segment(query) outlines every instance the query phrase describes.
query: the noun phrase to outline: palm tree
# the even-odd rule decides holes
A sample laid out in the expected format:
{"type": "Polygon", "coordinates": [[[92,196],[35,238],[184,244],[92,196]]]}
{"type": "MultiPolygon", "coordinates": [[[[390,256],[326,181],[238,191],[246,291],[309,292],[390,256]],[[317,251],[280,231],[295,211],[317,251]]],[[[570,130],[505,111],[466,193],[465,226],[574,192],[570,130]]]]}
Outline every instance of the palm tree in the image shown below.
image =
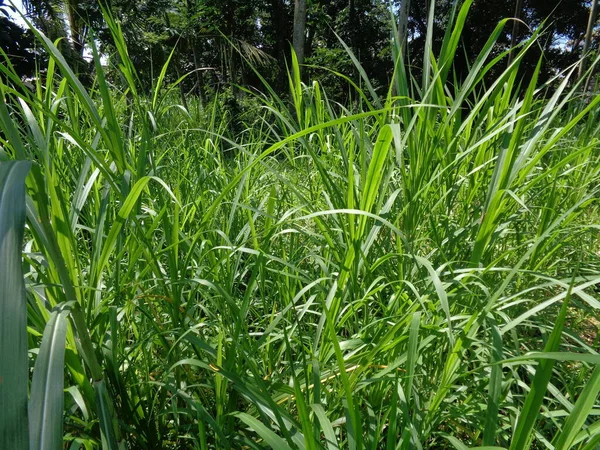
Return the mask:
{"type": "Polygon", "coordinates": [[[410,0],[402,0],[401,2],[399,18],[398,32],[400,47],[401,45],[400,51],[403,57],[405,54],[407,45],[408,33],[408,22],[410,6],[410,0]]]}
{"type": "Polygon", "coordinates": [[[29,16],[35,25],[52,41],[61,40],[59,47],[63,55],[76,71],[82,70],[85,66],[84,54],[85,44],[88,38],[90,29],[89,24],[91,15],[98,14],[96,2],[72,0],[23,0],[23,4],[29,16]]]}
{"type": "Polygon", "coordinates": [[[304,61],[305,43],[306,24],[307,12],[307,4],[306,0],[295,0],[293,35],[293,47],[297,57],[299,65],[302,65],[304,61]]]}

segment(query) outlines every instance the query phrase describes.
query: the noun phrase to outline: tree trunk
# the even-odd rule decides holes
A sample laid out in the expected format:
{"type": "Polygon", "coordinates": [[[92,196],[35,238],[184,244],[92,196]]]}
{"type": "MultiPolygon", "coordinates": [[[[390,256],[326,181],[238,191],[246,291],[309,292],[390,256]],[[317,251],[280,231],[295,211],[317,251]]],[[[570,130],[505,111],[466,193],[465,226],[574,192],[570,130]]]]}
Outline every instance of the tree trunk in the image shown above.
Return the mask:
{"type": "Polygon", "coordinates": [[[596,22],[596,18],[598,10],[598,0],[592,0],[592,5],[591,5],[589,18],[581,61],[578,74],[578,78],[581,79],[585,73],[586,69],[586,65],[587,59],[592,37],[594,27],[596,22]]]}
{"type": "Polygon", "coordinates": [[[400,54],[404,58],[407,46],[408,30],[408,21],[410,6],[410,0],[402,0],[400,9],[398,30],[400,50],[400,54]]]}
{"type": "MultiPolygon", "coordinates": [[[[360,47],[358,46],[357,39],[358,26],[357,13],[355,4],[355,0],[349,0],[348,11],[348,44],[355,54],[359,51],[360,47]]],[[[360,56],[358,55],[358,56],[360,60],[360,56]]]]}
{"type": "Polygon", "coordinates": [[[204,80],[198,60],[196,46],[194,41],[191,41],[193,56],[194,67],[195,71],[196,81],[198,91],[201,100],[202,106],[206,105],[207,100],[205,91],[204,80]]]}
{"type": "Polygon", "coordinates": [[[231,42],[225,43],[229,60],[229,84],[231,87],[234,98],[237,94],[238,70],[238,58],[236,42],[237,30],[237,24],[235,14],[235,3],[230,1],[231,2],[227,2],[226,16],[225,16],[227,28],[226,28],[225,33],[227,37],[231,42]]]}
{"type": "Polygon", "coordinates": [[[64,7],[70,31],[70,37],[71,45],[75,52],[81,57],[83,57],[85,36],[85,26],[82,22],[82,18],[78,16],[76,9],[77,2],[71,1],[66,1],[64,7]]]}
{"type": "Polygon", "coordinates": [[[307,4],[306,0],[295,0],[294,16],[293,39],[293,46],[299,65],[303,65],[304,61],[305,39],[306,28],[307,8],[307,4]]]}
{"type": "Polygon", "coordinates": [[[522,8],[522,0],[516,0],[513,26],[511,35],[510,54],[509,52],[508,65],[510,66],[514,58],[514,50],[517,44],[517,36],[519,29],[519,21],[521,16],[522,8]]]}
{"type": "Polygon", "coordinates": [[[288,38],[286,36],[286,32],[284,12],[284,6],[281,0],[271,0],[270,4],[271,10],[272,24],[274,31],[274,38],[275,40],[273,48],[274,56],[277,61],[281,63],[285,57],[286,51],[286,42],[288,42],[288,38]]]}

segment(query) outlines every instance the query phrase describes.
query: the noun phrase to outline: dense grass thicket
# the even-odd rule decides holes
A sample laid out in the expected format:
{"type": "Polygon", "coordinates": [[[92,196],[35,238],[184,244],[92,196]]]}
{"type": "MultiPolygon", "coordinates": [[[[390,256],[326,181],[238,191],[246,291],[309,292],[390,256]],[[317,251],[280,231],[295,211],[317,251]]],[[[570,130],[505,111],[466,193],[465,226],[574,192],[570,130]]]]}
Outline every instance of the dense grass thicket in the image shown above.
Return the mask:
{"type": "Polygon", "coordinates": [[[407,78],[401,60],[390,92],[374,92],[365,76],[353,90],[354,104],[343,106],[330,101],[318,82],[300,84],[298,64],[291,64],[289,100],[246,91],[244,114],[231,118],[219,97],[203,107],[190,98],[187,109],[177,104],[173,90],[159,78],[151,95],[138,94],[136,78],[117,25],[111,22],[120,56],[124,86],[108,85],[98,59],[94,87],[84,89],[50,41],[38,36],[52,57],[47,72],[29,92],[4,60],[0,86],[0,302],[1,448],[210,449],[418,449],[473,448],[597,450],[600,440],[600,364],[599,345],[600,221],[600,96],[583,96],[573,68],[556,76],[551,89],[517,77],[518,65],[537,37],[522,44],[512,63],[493,84],[484,84],[484,75],[493,65],[506,65],[506,53],[492,59],[493,44],[505,22],[500,24],[462,84],[454,82],[452,65],[468,5],[454,15],[439,56],[427,56],[421,79],[407,78]]]}

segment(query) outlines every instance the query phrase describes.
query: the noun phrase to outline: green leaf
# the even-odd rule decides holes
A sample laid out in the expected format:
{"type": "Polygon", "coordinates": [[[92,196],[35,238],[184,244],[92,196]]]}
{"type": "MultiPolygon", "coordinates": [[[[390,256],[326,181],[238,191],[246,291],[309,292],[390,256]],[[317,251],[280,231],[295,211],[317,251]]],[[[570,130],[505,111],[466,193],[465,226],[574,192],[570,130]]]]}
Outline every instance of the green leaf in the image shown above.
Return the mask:
{"type": "Polygon", "coordinates": [[[117,239],[126,221],[134,209],[143,191],[146,187],[150,180],[154,180],[161,184],[174,200],[176,202],[178,201],[164,181],[157,177],[151,176],[145,176],[137,181],[129,193],[120,210],[116,221],[112,226],[104,245],[98,266],[99,271],[103,270],[108,263],[110,255],[117,243],[117,239]]]}
{"type": "MultiPolygon", "coordinates": [[[[369,166],[360,205],[360,209],[370,213],[380,188],[381,183],[383,179],[383,169],[390,147],[393,136],[392,131],[389,125],[385,125],[381,130],[378,136],[377,141],[374,147],[372,157],[369,166]]],[[[363,233],[366,225],[367,217],[361,216],[359,230],[359,236],[363,233]]]]}
{"type": "Polygon", "coordinates": [[[600,354],[565,352],[531,352],[524,355],[517,357],[503,360],[502,363],[508,363],[529,361],[538,359],[540,360],[563,361],[570,361],[585,362],[593,364],[600,364],[600,354]]]}
{"type": "Polygon", "coordinates": [[[578,433],[574,441],[574,445],[575,444],[581,443],[587,440],[587,443],[583,450],[594,449],[593,443],[597,443],[600,442],[600,421],[596,421],[578,433]]]}
{"type": "Polygon", "coordinates": [[[407,405],[410,407],[415,374],[415,369],[416,363],[419,357],[418,350],[419,334],[419,330],[421,318],[421,312],[415,312],[411,320],[407,353],[406,376],[405,392],[407,405]]]}
{"type": "Polygon", "coordinates": [[[21,254],[25,220],[25,179],[30,167],[30,162],[0,162],[0,406],[0,448],[17,450],[29,448],[27,429],[27,401],[28,379],[27,334],[27,317],[25,291],[22,270],[21,254]]]}
{"type": "Polygon", "coordinates": [[[274,450],[292,450],[285,440],[266,427],[263,423],[246,413],[239,412],[234,415],[240,419],[254,431],[274,450]]]}
{"type": "Polygon", "coordinates": [[[484,446],[472,447],[468,447],[460,441],[460,440],[453,436],[447,435],[442,436],[447,439],[454,447],[455,449],[460,450],[506,450],[502,447],[494,446],[484,446]]]}
{"type": "MultiPolygon", "coordinates": [[[[499,364],[492,365],[488,387],[488,407],[486,417],[483,439],[483,445],[491,445],[495,443],[498,424],[498,419],[499,401],[501,393],[502,383],[502,366],[499,364]]],[[[491,325],[492,345],[492,361],[495,363],[502,359],[503,349],[502,337],[496,325],[491,325]]]]}
{"type": "Polygon", "coordinates": [[[26,158],[26,152],[20,135],[9,113],[5,100],[5,86],[0,78],[0,128],[8,139],[13,148],[16,158],[21,160],[26,158]]]}
{"type": "Polygon", "coordinates": [[[62,447],[63,436],[64,378],[64,366],[67,323],[67,317],[70,312],[66,304],[54,310],[45,328],[34,370],[29,405],[29,425],[30,449],[58,449],[62,447]]]}
{"type": "MultiPolygon", "coordinates": [[[[555,359],[543,359],[538,366],[524,405],[518,416],[516,427],[511,441],[510,450],[523,450],[529,448],[531,437],[538,414],[544,399],[548,384],[552,375],[555,359]]],[[[571,283],[551,334],[545,347],[544,353],[551,353],[558,349],[566,316],[573,283],[571,283]]],[[[541,352],[538,356],[543,355],[541,352]]]]}
{"type": "Polygon", "coordinates": [[[322,405],[316,404],[312,404],[311,407],[320,423],[326,443],[328,450],[338,450],[339,448],[335,434],[330,420],[327,418],[326,413],[322,405]]]}
{"type": "Polygon", "coordinates": [[[99,417],[102,442],[102,448],[105,450],[117,450],[119,447],[115,431],[116,428],[114,423],[115,417],[113,406],[109,396],[106,384],[104,380],[94,382],[94,387],[97,405],[97,413],[99,417]]]}
{"type": "Polygon", "coordinates": [[[579,397],[573,409],[570,413],[566,422],[558,438],[555,446],[555,450],[565,450],[571,448],[574,441],[585,422],[590,412],[594,406],[598,398],[598,394],[600,390],[600,365],[594,369],[591,377],[579,397]]]}

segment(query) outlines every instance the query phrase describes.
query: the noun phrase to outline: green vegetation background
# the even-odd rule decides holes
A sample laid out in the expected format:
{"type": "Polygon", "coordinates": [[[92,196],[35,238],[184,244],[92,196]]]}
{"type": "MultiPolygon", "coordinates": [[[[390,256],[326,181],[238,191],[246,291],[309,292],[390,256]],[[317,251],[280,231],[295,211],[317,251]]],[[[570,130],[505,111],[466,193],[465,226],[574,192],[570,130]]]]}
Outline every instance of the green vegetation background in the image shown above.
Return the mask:
{"type": "MultiPolygon", "coordinates": [[[[292,54],[286,98],[265,84],[266,95],[247,88],[239,115],[232,117],[227,98],[216,94],[208,103],[195,96],[180,105],[177,80],[166,81],[177,51],[173,51],[149,87],[138,75],[119,22],[104,16],[118,55],[121,83],[111,85],[94,47],[95,79],[81,81],[50,39],[34,31],[48,56],[47,72],[28,90],[7,57],[0,66],[0,157],[0,448],[263,448],[286,449],[541,448],[593,450],[600,442],[598,295],[600,252],[598,221],[600,98],[581,91],[597,60],[580,79],[574,64],[541,83],[541,58],[529,78],[521,78],[519,68],[539,40],[539,30],[520,44],[507,65],[508,50],[494,53],[508,19],[498,24],[463,78],[452,70],[471,1],[450,11],[437,54],[426,52],[416,78],[399,57],[388,89],[377,89],[349,46],[343,49],[359,76],[347,105],[332,101],[318,81],[302,84],[299,65],[292,54]]],[[[424,46],[434,48],[432,24],[424,46]]],[[[391,53],[401,55],[398,39],[391,53]]]]}

